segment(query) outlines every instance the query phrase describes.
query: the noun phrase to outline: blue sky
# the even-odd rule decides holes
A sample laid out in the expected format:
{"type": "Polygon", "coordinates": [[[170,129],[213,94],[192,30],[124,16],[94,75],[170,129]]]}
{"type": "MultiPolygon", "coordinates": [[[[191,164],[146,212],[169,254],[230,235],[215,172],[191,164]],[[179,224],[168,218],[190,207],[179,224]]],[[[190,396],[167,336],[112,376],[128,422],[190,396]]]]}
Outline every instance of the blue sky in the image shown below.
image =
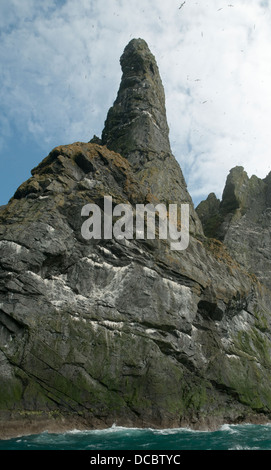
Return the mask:
{"type": "Polygon", "coordinates": [[[145,39],[156,58],[165,89],[167,113],[172,151],[181,166],[190,192],[196,205],[213,190],[220,198],[229,169],[236,165],[243,165],[249,175],[255,174],[263,179],[271,170],[269,145],[271,116],[271,27],[271,1],[253,0],[219,0],[201,1],[187,0],[180,10],[181,1],[170,0],[69,0],[0,0],[0,60],[1,66],[0,115],[0,205],[7,203],[19,185],[31,175],[30,171],[57,145],[89,140],[95,134],[100,136],[106,115],[116,96],[121,76],[119,60],[125,46],[134,37],[141,37],[145,39]]]}

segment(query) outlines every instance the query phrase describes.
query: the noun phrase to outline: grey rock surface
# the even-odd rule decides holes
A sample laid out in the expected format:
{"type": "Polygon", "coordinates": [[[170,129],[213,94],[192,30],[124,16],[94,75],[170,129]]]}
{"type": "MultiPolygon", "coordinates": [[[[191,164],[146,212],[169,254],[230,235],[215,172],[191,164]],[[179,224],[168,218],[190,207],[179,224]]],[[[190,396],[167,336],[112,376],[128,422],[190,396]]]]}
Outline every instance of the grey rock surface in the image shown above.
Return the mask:
{"type": "MultiPolygon", "coordinates": [[[[80,142],[55,148],[32,172],[32,177],[20,186],[6,207],[0,211],[0,409],[1,436],[44,430],[108,427],[113,424],[131,426],[214,428],[224,423],[259,422],[270,420],[271,403],[270,384],[271,375],[270,294],[266,284],[252,275],[227,249],[221,241],[203,236],[199,219],[195,218],[188,248],[183,251],[172,251],[168,240],[106,239],[83,239],[81,229],[84,218],[81,214],[82,206],[95,202],[103,211],[104,195],[112,196],[113,205],[124,203],[135,209],[136,204],[157,203],[160,192],[168,202],[180,187],[180,200],[188,202],[189,197],[180,169],[175,173],[176,185],[161,163],[164,153],[169,152],[165,112],[161,107],[153,111],[159,130],[161,146],[144,151],[143,141],[149,145],[149,134],[145,140],[135,131],[132,152],[125,152],[125,133],[115,138],[123,143],[123,156],[104,145],[80,142]],[[143,157],[141,166],[137,167],[139,147],[143,157]],[[155,186],[156,177],[150,173],[154,167],[160,184],[155,186]],[[169,191],[161,184],[168,178],[169,191]]],[[[125,75],[131,72],[130,55],[136,58],[134,73],[142,79],[142,68],[152,76],[153,59],[142,40],[129,44],[122,61],[125,75]],[[136,46],[136,53],[129,51],[136,46]]],[[[110,118],[105,127],[109,146],[113,145],[115,129],[110,118]]],[[[121,122],[131,117],[126,107],[116,118],[121,122]]],[[[140,97],[141,111],[149,112],[152,98],[145,108],[140,97]]],[[[169,153],[170,168],[179,165],[169,153]]],[[[266,188],[266,198],[270,199],[268,177],[264,184],[266,188]]],[[[153,119],[143,112],[143,124],[148,116],[150,130],[153,119]]]]}
{"type": "Polygon", "coordinates": [[[229,172],[223,193],[221,201],[215,200],[215,196],[211,195],[197,207],[197,211],[202,221],[206,235],[222,240],[229,252],[249,273],[255,274],[260,281],[270,289],[271,285],[271,238],[270,234],[271,220],[271,203],[270,199],[271,181],[271,173],[266,178],[261,179],[254,175],[249,178],[243,167],[238,166],[234,168],[229,172]]]}

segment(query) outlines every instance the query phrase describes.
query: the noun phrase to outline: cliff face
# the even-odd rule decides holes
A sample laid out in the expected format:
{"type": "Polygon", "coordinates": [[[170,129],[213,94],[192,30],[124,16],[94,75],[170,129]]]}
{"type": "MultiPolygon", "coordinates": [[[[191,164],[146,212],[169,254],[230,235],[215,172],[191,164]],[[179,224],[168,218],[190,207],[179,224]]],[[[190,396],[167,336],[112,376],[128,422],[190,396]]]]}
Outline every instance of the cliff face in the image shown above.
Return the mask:
{"type": "MultiPolygon", "coordinates": [[[[126,48],[121,60],[123,75],[118,96],[107,117],[101,141],[97,138],[88,143],[76,143],[55,148],[32,172],[32,177],[20,186],[7,206],[0,211],[0,418],[4,436],[24,429],[52,429],[77,425],[89,427],[120,425],[174,427],[178,426],[213,427],[222,423],[269,419],[271,410],[270,377],[270,293],[265,284],[257,279],[235,256],[231,256],[222,242],[204,237],[200,220],[193,206],[180,168],[170,150],[163,89],[156,62],[144,40],[133,40],[126,48]],[[93,202],[103,210],[104,196],[112,196],[113,205],[125,203],[134,210],[137,204],[185,202],[190,205],[190,241],[185,251],[173,251],[168,240],[111,239],[85,239],[82,235],[82,207],[93,202]]],[[[221,213],[216,200],[215,213],[221,213]]]]}
{"type": "Polygon", "coordinates": [[[223,241],[228,250],[235,259],[249,272],[255,274],[260,282],[270,289],[271,287],[271,249],[270,232],[271,222],[271,172],[265,179],[260,179],[254,175],[249,178],[243,167],[235,167],[229,173],[222,196],[221,202],[212,194],[197,207],[197,212],[201,219],[206,235],[223,241]]]}

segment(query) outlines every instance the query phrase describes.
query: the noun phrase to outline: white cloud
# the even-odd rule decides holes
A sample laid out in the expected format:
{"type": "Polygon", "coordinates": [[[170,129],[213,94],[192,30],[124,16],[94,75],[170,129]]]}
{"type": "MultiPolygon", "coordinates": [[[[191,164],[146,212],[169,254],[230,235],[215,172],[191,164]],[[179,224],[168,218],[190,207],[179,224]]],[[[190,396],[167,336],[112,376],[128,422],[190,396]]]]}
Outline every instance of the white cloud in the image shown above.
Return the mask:
{"type": "MultiPolygon", "coordinates": [[[[134,37],[144,37],[157,59],[165,89],[167,109],[173,153],[181,164],[190,191],[196,202],[213,190],[220,196],[228,172],[233,166],[242,164],[249,173],[264,177],[269,171],[269,130],[271,114],[271,95],[269,90],[271,74],[271,57],[270,2],[242,0],[232,0],[233,8],[227,0],[210,0],[206,2],[187,0],[183,8],[179,9],[181,2],[174,0],[109,0],[51,0],[44,2],[40,0],[3,0],[0,4],[0,25],[2,29],[0,51],[2,70],[0,95],[2,115],[15,127],[20,135],[35,137],[44,148],[77,140],[87,141],[95,134],[101,133],[106,114],[116,96],[121,75],[119,60],[125,46],[134,37]]],[[[8,133],[4,129],[0,136],[1,146],[8,145],[8,133]]]]}

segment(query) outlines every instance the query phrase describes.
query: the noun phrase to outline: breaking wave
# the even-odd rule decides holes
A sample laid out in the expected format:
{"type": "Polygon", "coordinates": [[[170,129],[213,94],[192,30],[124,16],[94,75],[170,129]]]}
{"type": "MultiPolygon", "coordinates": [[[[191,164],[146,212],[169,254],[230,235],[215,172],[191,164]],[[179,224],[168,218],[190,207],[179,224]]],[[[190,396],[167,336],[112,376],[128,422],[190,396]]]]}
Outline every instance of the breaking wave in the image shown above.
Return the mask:
{"type": "Polygon", "coordinates": [[[185,428],[165,429],[155,429],[127,428],[114,425],[109,428],[101,430],[83,430],[75,429],[62,433],[54,433],[44,432],[40,434],[24,436],[7,440],[0,440],[0,450],[80,450],[194,450],[271,450],[270,425],[230,425],[226,424],[216,431],[199,431],[185,428]]]}

